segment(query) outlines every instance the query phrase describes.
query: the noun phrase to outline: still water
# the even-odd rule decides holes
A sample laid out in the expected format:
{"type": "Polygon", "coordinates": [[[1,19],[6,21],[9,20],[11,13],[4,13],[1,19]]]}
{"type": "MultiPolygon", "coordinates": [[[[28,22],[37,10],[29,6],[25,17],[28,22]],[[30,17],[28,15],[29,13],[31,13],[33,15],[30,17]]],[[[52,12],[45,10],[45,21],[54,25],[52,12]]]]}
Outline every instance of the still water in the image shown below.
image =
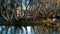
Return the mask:
{"type": "Polygon", "coordinates": [[[21,26],[22,27],[14,26],[0,26],[0,34],[60,34],[60,28],[54,29],[56,28],[53,29],[41,26],[32,26],[34,27],[30,26],[25,26],[27,27],[21,26]]]}

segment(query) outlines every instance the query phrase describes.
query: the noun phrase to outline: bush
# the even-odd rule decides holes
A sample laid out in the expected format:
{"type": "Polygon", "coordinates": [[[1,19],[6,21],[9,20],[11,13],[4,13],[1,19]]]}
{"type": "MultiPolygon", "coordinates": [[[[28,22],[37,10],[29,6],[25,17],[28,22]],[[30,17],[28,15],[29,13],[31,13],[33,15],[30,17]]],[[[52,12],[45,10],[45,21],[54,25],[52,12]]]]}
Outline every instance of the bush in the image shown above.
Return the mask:
{"type": "Polygon", "coordinates": [[[47,21],[45,20],[40,20],[39,22],[39,20],[35,22],[39,25],[43,25],[47,24],[47,21]]]}

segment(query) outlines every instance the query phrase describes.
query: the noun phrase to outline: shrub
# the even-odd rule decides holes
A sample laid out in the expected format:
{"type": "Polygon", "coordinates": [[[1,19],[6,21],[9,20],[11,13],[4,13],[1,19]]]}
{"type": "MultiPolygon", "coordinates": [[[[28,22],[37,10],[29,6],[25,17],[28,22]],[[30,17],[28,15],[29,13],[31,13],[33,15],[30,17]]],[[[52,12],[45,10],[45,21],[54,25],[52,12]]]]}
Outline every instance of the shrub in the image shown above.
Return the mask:
{"type": "Polygon", "coordinates": [[[39,20],[35,22],[39,24],[37,25],[43,25],[47,24],[47,21],[45,20],[41,20],[39,21],[39,20]]]}

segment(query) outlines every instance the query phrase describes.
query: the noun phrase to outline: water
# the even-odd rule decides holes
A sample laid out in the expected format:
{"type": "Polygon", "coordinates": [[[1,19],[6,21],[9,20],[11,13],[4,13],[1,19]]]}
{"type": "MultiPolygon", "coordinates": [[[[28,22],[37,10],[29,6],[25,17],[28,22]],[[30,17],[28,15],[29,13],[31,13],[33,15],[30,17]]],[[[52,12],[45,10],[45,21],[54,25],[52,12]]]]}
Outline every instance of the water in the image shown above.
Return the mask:
{"type": "Polygon", "coordinates": [[[0,26],[0,34],[60,34],[60,28],[56,29],[55,28],[53,29],[41,26],[24,26],[26,27],[22,26],[21,27],[15,26],[0,26]]]}

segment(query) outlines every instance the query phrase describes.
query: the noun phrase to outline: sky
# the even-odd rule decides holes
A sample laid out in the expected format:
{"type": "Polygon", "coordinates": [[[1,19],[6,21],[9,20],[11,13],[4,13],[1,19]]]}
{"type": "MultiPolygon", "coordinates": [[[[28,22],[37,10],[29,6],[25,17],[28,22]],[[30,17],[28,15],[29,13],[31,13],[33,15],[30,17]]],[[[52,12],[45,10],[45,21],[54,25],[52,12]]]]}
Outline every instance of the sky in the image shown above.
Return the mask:
{"type": "MultiPolygon", "coordinates": [[[[30,0],[26,0],[22,0],[22,9],[26,10],[26,8],[25,1],[27,1],[26,4],[27,2],[27,6],[30,0]]],[[[29,6],[28,5],[28,7],[29,7],[29,6]]],[[[27,9],[28,9],[28,8],[27,7],[27,9]]]]}

